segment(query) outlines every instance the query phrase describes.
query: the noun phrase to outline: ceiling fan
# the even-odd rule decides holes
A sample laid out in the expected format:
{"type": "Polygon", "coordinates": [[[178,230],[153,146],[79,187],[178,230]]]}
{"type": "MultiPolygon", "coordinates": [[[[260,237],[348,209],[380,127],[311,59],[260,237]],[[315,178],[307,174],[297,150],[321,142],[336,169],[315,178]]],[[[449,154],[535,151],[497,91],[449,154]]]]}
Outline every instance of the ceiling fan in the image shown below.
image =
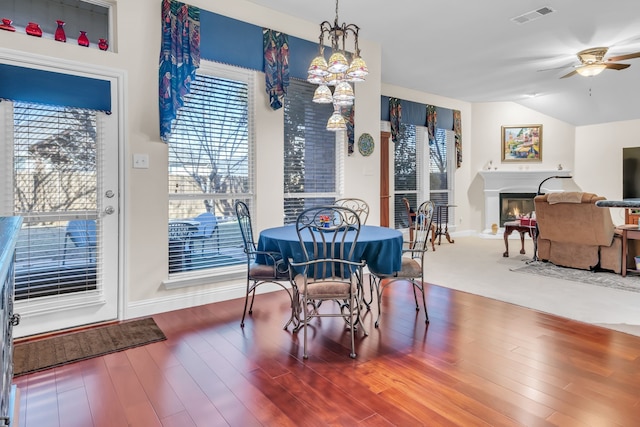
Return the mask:
{"type": "Polygon", "coordinates": [[[560,78],[566,78],[578,74],[587,77],[598,75],[605,69],[621,70],[629,67],[631,64],[622,64],[617,62],[635,58],[640,58],[640,52],[631,53],[608,58],[605,61],[604,57],[608,51],[608,47],[597,47],[583,50],[577,53],[577,56],[581,63],[582,64],[576,66],[574,70],[563,76],[560,78]]]}

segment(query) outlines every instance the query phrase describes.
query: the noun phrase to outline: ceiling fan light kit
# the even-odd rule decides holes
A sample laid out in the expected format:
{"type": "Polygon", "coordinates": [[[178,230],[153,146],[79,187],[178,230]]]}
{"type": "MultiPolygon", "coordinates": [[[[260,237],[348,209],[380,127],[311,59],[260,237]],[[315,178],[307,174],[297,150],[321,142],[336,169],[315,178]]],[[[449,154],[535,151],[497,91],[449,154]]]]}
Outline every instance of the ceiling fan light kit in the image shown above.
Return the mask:
{"type": "Polygon", "coordinates": [[[605,56],[608,51],[608,47],[597,47],[583,50],[577,53],[577,56],[581,63],[580,65],[575,66],[575,69],[567,74],[562,76],[561,78],[566,78],[578,74],[585,77],[592,77],[598,75],[606,69],[621,70],[630,67],[630,64],[623,64],[616,62],[640,57],[640,52],[632,53],[609,58],[605,60],[605,56]]]}
{"type": "Polygon", "coordinates": [[[597,75],[601,73],[606,68],[606,64],[593,63],[595,64],[589,64],[581,66],[576,69],[577,73],[585,77],[592,77],[597,75]]]}

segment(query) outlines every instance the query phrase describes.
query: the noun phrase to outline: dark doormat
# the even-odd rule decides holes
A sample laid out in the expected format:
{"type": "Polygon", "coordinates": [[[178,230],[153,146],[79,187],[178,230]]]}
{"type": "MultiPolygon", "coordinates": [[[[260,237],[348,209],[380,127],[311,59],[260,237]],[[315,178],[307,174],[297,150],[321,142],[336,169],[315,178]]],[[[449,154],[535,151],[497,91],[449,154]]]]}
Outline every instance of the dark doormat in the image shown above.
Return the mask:
{"type": "Polygon", "coordinates": [[[164,340],[167,338],[151,317],[113,325],[105,326],[34,341],[19,343],[14,346],[14,377],[59,366],[66,364],[164,340]]]}

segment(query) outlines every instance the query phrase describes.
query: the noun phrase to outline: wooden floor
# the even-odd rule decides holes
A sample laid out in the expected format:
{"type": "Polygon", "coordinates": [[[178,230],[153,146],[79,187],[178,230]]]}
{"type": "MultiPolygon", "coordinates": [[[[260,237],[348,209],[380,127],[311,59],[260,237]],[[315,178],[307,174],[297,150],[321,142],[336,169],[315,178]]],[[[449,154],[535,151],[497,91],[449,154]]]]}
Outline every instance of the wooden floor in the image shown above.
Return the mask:
{"type": "Polygon", "coordinates": [[[433,285],[428,288],[429,326],[425,325],[423,311],[416,313],[410,286],[398,282],[385,290],[380,329],[373,328],[373,312],[364,317],[370,336],[357,335],[357,360],[349,359],[349,332],[345,331],[341,319],[315,319],[310,334],[310,359],[302,360],[302,336],[282,329],[289,311],[286,295],[282,292],[259,296],[244,329],[240,328],[242,300],[234,300],[153,316],[169,340],[14,379],[21,392],[19,425],[28,427],[171,426],[396,426],[640,426],[640,338],[433,285]]]}

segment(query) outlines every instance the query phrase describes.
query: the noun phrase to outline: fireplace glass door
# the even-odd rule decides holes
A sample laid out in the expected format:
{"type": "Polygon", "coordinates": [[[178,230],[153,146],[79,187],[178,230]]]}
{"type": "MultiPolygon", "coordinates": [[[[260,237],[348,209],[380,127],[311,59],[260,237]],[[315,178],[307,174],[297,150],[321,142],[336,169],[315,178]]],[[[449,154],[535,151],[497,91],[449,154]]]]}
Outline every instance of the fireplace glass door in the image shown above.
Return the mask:
{"type": "Polygon", "coordinates": [[[522,216],[531,216],[531,214],[534,210],[534,204],[533,200],[536,194],[534,193],[500,193],[500,225],[504,226],[504,222],[513,221],[522,216]]]}

